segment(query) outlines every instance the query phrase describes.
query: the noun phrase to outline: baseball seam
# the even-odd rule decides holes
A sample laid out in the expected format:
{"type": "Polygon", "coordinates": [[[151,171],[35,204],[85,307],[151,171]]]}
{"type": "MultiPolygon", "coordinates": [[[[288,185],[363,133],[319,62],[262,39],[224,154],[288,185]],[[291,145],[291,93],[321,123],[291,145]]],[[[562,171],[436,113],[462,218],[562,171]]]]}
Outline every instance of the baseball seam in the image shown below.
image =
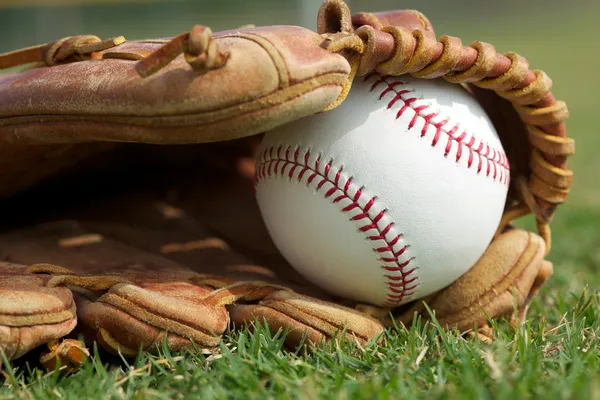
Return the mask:
{"type": "MultiPolygon", "coordinates": [[[[339,169],[333,166],[333,158],[323,164],[321,152],[311,163],[311,150],[297,147],[292,151],[291,146],[278,145],[265,148],[257,158],[255,185],[268,178],[286,177],[290,180],[295,179],[318,192],[324,192],[324,197],[339,206],[343,199],[351,203],[340,208],[342,212],[350,214],[350,221],[359,223],[358,231],[365,235],[365,239],[371,242],[373,250],[379,257],[388,289],[384,305],[394,307],[410,301],[419,285],[416,267],[413,262],[416,257],[408,257],[407,250],[410,246],[403,243],[402,236],[394,227],[394,222],[386,215],[388,210],[379,206],[377,197],[365,194],[365,187],[357,185],[352,175],[347,178],[342,165],[339,169]]],[[[419,104],[415,89],[410,88],[407,83],[392,77],[385,77],[377,73],[372,73],[364,77],[364,83],[375,76],[375,81],[371,84],[370,91],[375,91],[381,84],[386,85],[379,93],[378,100],[383,100],[388,94],[393,93],[393,98],[387,102],[387,110],[391,110],[400,100],[402,104],[394,116],[397,120],[409,109],[415,113],[408,125],[409,130],[414,128],[420,118],[424,123],[420,133],[420,138],[425,138],[431,127],[436,128],[430,145],[434,148],[442,141],[442,133],[447,138],[443,156],[448,158],[454,146],[456,149],[455,160],[458,164],[464,155],[468,155],[466,167],[470,169],[475,166],[478,175],[484,171],[485,176],[501,184],[508,185],[510,181],[510,166],[507,156],[501,149],[497,149],[466,131],[448,117],[441,116],[442,121],[434,121],[441,113],[432,109],[432,104],[419,104]]]]}
{"type": "Polygon", "coordinates": [[[291,152],[291,146],[284,148],[280,145],[266,148],[257,158],[255,183],[258,185],[263,179],[278,177],[287,177],[304,183],[318,192],[324,192],[325,198],[340,206],[349,201],[350,203],[341,208],[342,212],[350,214],[350,221],[359,223],[358,229],[372,244],[373,251],[377,254],[386,279],[387,290],[385,306],[397,306],[414,295],[418,286],[416,272],[417,268],[411,265],[414,257],[407,258],[406,252],[409,246],[402,243],[402,235],[395,230],[393,222],[386,223],[387,209],[378,210],[377,197],[365,195],[365,186],[355,184],[353,176],[347,177],[343,172],[343,167],[338,169],[333,164],[333,158],[322,164],[320,153],[311,163],[311,150],[297,147],[291,152]]]}
{"type": "Polygon", "coordinates": [[[430,145],[435,147],[442,142],[441,138],[444,133],[447,138],[443,156],[448,157],[452,150],[452,143],[456,143],[456,150],[455,161],[458,163],[464,155],[468,153],[467,169],[477,165],[477,174],[483,172],[485,162],[485,176],[507,186],[510,182],[510,167],[508,159],[505,153],[480,140],[477,145],[475,135],[470,135],[470,140],[464,141],[468,137],[467,130],[461,129],[458,123],[452,122],[450,118],[444,118],[438,122],[433,121],[436,117],[440,116],[440,112],[433,110],[430,104],[415,105],[419,98],[415,96],[416,90],[409,87],[407,83],[397,78],[383,76],[377,73],[373,73],[365,76],[363,81],[366,82],[370,79],[375,78],[370,88],[371,93],[381,85],[386,85],[379,94],[378,100],[383,100],[386,95],[394,92],[394,97],[387,103],[387,110],[391,110],[399,100],[403,103],[396,113],[397,120],[408,110],[413,110],[415,114],[408,125],[408,129],[412,129],[420,117],[425,122],[420,132],[421,138],[425,137],[431,125],[436,129],[430,145]]]}

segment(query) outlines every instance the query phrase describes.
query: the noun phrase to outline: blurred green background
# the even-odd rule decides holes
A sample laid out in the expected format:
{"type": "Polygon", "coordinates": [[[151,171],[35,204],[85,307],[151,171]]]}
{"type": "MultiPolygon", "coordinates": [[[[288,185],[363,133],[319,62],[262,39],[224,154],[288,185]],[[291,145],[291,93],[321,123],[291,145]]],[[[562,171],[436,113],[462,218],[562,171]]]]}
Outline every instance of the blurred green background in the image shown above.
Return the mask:
{"type": "MultiPolygon", "coordinates": [[[[294,24],[316,29],[316,14],[322,0],[100,0],[0,0],[0,51],[26,46],[32,43],[44,42],[54,38],[76,34],[92,33],[101,36],[124,35],[130,39],[173,35],[186,30],[194,23],[209,25],[216,31],[247,24],[265,25],[280,24],[294,24]]],[[[512,45],[519,45],[523,34],[531,36],[537,46],[543,46],[549,52],[560,49],[561,43],[556,41],[571,29],[579,30],[580,34],[594,32],[585,27],[586,23],[591,29],[600,13],[600,3],[596,0],[504,0],[500,1],[476,0],[348,0],[348,4],[353,12],[398,9],[416,9],[426,14],[433,22],[439,33],[445,32],[476,37],[480,39],[501,37],[512,45]]],[[[570,39],[578,40],[577,35],[572,35],[570,39]]]]}
{"type": "MultiPolygon", "coordinates": [[[[464,43],[479,40],[490,42],[500,51],[512,51],[525,55],[533,69],[544,69],[554,81],[553,92],[557,98],[567,102],[571,115],[567,123],[569,135],[576,139],[576,156],[571,158],[569,166],[575,171],[575,181],[567,204],[561,206],[553,224],[554,244],[550,258],[555,265],[554,289],[563,288],[578,290],[585,284],[600,288],[600,139],[598,124],[599,109],[596,95],[600,90],[597,75],[600,71],[600,57],[598,48],[600,0],[507,0],[499,1],[477,0],[348,0],[352,12],[407,8],[422,11],[432,22],[438,35],[447,34],[461,37],[464,43]]],[[[322,0],[257,0],[101,1],[0,0],[0,53],[18,48],[51,41],[64,36],[80,34],[94,34],[104,38],[121,35],[130,40],[174,35],[189,30],[193,24],[209,25],[215,32],[244,25],[295,24],[316,29],[316,15],[322,0]]]]}

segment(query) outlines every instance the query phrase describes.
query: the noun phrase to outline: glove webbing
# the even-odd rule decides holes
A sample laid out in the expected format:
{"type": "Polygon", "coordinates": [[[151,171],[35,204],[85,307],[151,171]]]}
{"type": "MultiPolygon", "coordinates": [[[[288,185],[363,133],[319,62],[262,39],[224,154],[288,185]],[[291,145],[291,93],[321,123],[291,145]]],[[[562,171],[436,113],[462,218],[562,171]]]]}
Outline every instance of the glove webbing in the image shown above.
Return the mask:
{"type": "Polygon", "coordinates": [[[546,242],[548,252],[550,248],[550,223],[558,205],[565,201],[572,183],[572,172],[567,169],[567,157],[574,154],[574,141],[566,136],[565,122],[569,114],[565,102],[556,100],[550,91],[552,81],[543,71],[530,71],[528,60],[515,53],[498,54],[492,44],[474,41],[470,46],[463,46],[460,38],[443,36],[437,41],[432,31],[417,29],[412,31],[398,26],[381,26],[374,14],[367,20],[362,13],[360,20],[352,16],[346,4],[339,0],[326,0],[320,9],[318,22],[319,32],[326,40],[325,46],[331,51],[345,55],[353,66],[352,73],[347,82],[346,88],[335,102],[327,108],[333,108],[342,102],[349,90],[355,75],[362,76],[375,71],[384,75],[401,75],[406,74],[425,79],[441,78],[451,83],[469,83],[481,88],[492,90],[499,96],[511,102],[527,129],[533,150],[531,161],[532,174],[527,181],[517,176],[516,187],[521,199],[506,210],[499,232],[513,219],[531,213],[535,215],[539,232],[546,242]],[[365,20],[376,21],[371,25],[354,26],[365,20]]]}

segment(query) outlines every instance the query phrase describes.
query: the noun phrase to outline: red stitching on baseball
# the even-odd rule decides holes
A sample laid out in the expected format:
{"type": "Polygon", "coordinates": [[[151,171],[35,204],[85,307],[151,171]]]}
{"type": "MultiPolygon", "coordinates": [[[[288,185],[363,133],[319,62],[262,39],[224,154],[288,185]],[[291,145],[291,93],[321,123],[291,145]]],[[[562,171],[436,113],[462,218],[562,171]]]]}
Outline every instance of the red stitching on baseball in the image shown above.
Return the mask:
{"type": "MultiPolygon", "coordinates": [[[[312,167],[309,162],[311,150],[305,150],[304,156],[300,158],[300,148],[296,148],[291,159],[289,146],[285,151],[285,159],[281,155],[282,145],[277,148],[270,147],[262,152],[258,159],[255,182],[256,186],[265,178],[276,176],[284,177],[286,168],[290,167],[287,175],[289,179],[293,179],[296,169],[301,169],[296,178],[300,183],[308,170],[312,172],[305,182],[309,186],[318,176],[320,180],[316,187],[317,192],[328,182],[333,186],[325,192],[324,196],[327,200],[337,193],[333,198],[332,203],[336,204],[345,199],[351,199],[351,203],[340,210],[345,213],[358,209],[358,213],[350,218],[353,222],[366,220],[357,230],[366,234],[366,239],[372,241],[374,252],[382,255],[379,260],[393,265],[381,265],[383,269],[395,275],[383,274],[387,280],[388,291],[385,305],[390,306],[398,305],[416,292],[417,284],[416,268],[409,268],[414,257],[404,261],[399,260],[410,246],[406,245],[397,250],[393,250],[402,237],[398,234],[388,241],[387,235],[393,227],[391,223],[380,229],[378,223],[386,214],[386,210],[381,211],[374,217],[369,216],[369,211],[376,202],[376,197],[368,199],[364,207],[360,207],[359,200],[364,200],[363,187],[359,187],[353,197],[348,193],[354,177],[349,177],[342,188],[339,184],[342,169],[337,170],[333,181],[329,176],[332,167],[333,159],[326,163],[323,172],[319,170],[321,155],[317,156],[312,167]],[[379,246],[376,241],[384,241],[386,246],[379,246]],[[383,253],[389,253],[394,257],[385,257],[383,253]],[[374,229],[377,234],[370,234],[374,229]]],[[[396,119],[400,118],[409,108],[416,112],[407,126],[412,129],[420,117],[425,122],[419,136],[424,137],[431,125],[436,129],[431,143],[431,147],[437,147],[443,132],[447,139],[444,150],[445,158],[450,154],[454,141],[457,145],[455,161],[459,163],[464,153],[468,154],[467,168],[473,167],[475,154],[478,158],[477,167],[478,175],[483,169],[483,158],[486,162],[486,176],[507,185],[510,180],[510,165],[505,153],[480,140],[476,148],[476,140],[473,134],[466,143],[467,132],[462,129],[458,135],[459,127],[456,123],[447,130],[443,129],[452,123],[448,118],[434,124],[432,120],[440,114],[429,111],[430,105],[413,105],[419,98],[408,96],[416,90],[405,88],[397,91],[398,86],[406,85],[404,81],[397,80],[389,82],[386,78],[376,73],[365,76],[364,82],[374,76],[378,78],[370,87],[372,92],[383,83],[386,87],[380,93],[379,100],[383,100],[386,95],[393,91],[394,97],[387,103],[387,109],[391,109],[401,99],[403,104],[396,113],[396,119]]]]}
{"type": "Polygon", "coordinates": [[[267,148],[259,155],[255,183],[259,184],[263,179],[275,177],[283,177],[294,178],[293,170],[301,169],[296,178],[301,183],[307,170],[313,172],[306,181],[307,186],[317,177],[321,178],[315,189],[319,191],[327,182],[333,186],[325,192],[324,196],[327,200],[337,193],[332,202],[337,203],[344,199],[350,199],[351,203],[340,210],[345,213],[355,210],[359,212],[349,220],[364,222],[357,228],[360,232],[365,233],[365,238],[373,243],[374,253],[381,254],[380,261],[391,265],[381,265],[382,269],[395,275],[384,274],[388,288],[385,306],[396,306],[415,293],[418,285],[416,284],[417,276],[412,276],[417,268],[408,268],[414,257],[401,261],[400,257],[404,255],[409,246],[405,245],[395,251],[394,247],[400,240],[402,235],[398,234],[389,240],[386,238],[393,224],[389,223],[381,230],[378,224],[386,214],[387,210],[380,211],[372,218],[369,212],[377,202],[377,196],[365,198],[364,187],[358,187],[354,195],[348,193],[353,182],[353,177],[349,177],[343,187],[340,185],[341,169],[335,171],[334,179],[329,178],[330,173],[336,168],[332,166],[333,160],[329,161],[323,168],[323,173],[319,169],[321,155],[317,156],[313,167],[309,161],[310,157],[310,150],[304,150],[304,156],[299,158],[300,148],[296,148],[291,159],[289,146],[284,153],[286,158],[281,157],[281,145],[276,150],[272,147],[267,148]],[[282,166],[273,172],[273,165],[282,166]],[[385,253],[391,254],[393,257],[386,257],[385,253]],[[386,245],[382,246],[379,241],[383,241],[386,245]],[[366,204],[362,207],[360,203],[366,204]],[[289,168],[289,172],[285,172],[289,168]]]}
{"type": "Polygon", "coordinates": [[[443,129],[452,123],[447,119],[433,124],[432,119],[440,115],[431,109],[429,105],[414,105],[418,98],[413,95],[415,89],[407,89],[397,90],[398,86],[406,85],[406,82],[400,80],[388,81],[387,78],[377,73],[371,73],[364,77],[365,82],[373,77],[377,78],[370,88],[370,92],[376,89],[382,84],[386,84],[379,96],[379,101],[391,92],[395,93],[394,97],[387,103],[387,109],[391,109],[400,99],[404,103],[396,113],[396,119],[400,118],[408,109],[412,109],[415,113],[408,125],[409,130],[414,127],[419,118],[425,122],[420,134],[421,138],[425,136],[430,126],[435,127],[435,133],[431,143],[431,147],[436,147],[439,142],[442,133],[446,133],[447,139],[444,151],[444,156],[448,156],[452,149],[452,143],[457,143],[456,162],[460,161],[463,155],[463,149],[468,153],[467,169],[473,166],[474,152],[479,158],[477,169],[477,174],[481,173],[483,169],[483,157],[486,161],[485,175],[506,185],[510,183],[510,167],[507,156],[501,151],[493,148],[481,140],[475,148],[476,139],[473,135],[468,142],[463,142],[467,135],[464,130],[456,137],[455,133],[460,129],[456,123],[447,131],[443,129]]]}

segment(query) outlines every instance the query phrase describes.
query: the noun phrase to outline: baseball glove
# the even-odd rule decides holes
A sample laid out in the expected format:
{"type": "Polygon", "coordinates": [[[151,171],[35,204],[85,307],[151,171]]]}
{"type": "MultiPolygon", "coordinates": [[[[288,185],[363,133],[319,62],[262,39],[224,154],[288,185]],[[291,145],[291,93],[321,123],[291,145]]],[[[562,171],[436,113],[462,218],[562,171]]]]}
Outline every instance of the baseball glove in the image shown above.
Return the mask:
{"type": "Polygon", "coordinates": [[[288,346],[326,341],[342,334],[362,343],[377,338],[385,327],[397,322],[409,324],[416,313],[430,319],[426,303],[443,326],[476,333],[484,330],[489,318],[511,315],[521,321],[533,296],[552,274],[552,264],[545,259],[550,247],[550,223],[558,205],[565,201],[573,178],[565,163],[574,150],[573,140],[567,137],[564,122],[568,114],[565,102],[557,101],[550,92],[552,82],[544,72],[530,70],[526,59],[514,53],[498,54],[491,44],[475,42],[465,47],[457,37],[443,36],[437,39],[428,18],[414,10],[351,14],[342,0],[327,0],[318,11],[318,33],[296,26],[251,27],[215,33],[203,25],[172,38],[132,41],[119,37],[103,40],[94,36],[76,36],[0,55],[0,69],[29,65],[26,69],[0,76],[0,187],[2,222],[0,247],[0,349],[13,360],[46,343],[50,350],[41,360],[50,368],[59,360],[75,368],[88,355],[84,344],[68,338],[83,333],[87,344],[94,340],[107,350],[130,355],[153,350],[165,340],[171,349],[215,346],[227,329],[260,320],[273,330],[286,329],[288,346]],[[468,272],[444,290],[399,308],[383,309],[336,297],[307,282],[286,263],[271,241],[262,222],[253,193],[255,151],[264,132],[293,120],[332,109],[343,102],[354,81],[370,73],[445,80],[466,86],[488,112],[500,136],[511,165],[511,184],[504,216],[491,246],[468,272]],[[537,222],[538,233],[515,228],[511,222],[532,212],[537,222]]]}

